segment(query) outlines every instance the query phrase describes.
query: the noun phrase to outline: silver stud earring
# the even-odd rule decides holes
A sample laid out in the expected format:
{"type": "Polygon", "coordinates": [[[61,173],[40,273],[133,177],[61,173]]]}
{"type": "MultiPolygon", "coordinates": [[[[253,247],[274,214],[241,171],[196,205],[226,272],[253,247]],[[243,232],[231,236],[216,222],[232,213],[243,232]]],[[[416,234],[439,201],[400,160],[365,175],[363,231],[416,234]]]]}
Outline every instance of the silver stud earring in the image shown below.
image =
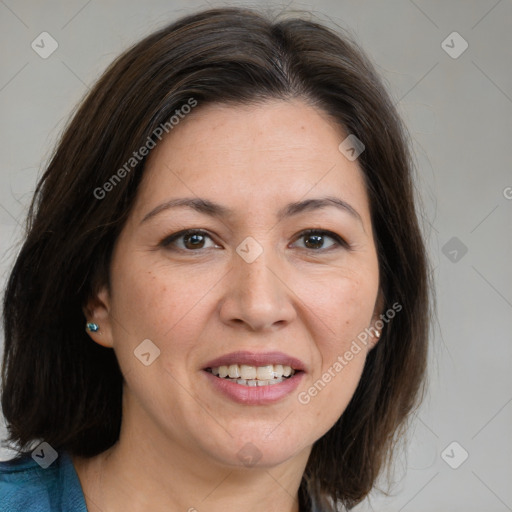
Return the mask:
{"type": "Polygon", "coordinates": [[[99,331],[99,325],[95,323],[91,322],[87,322],[89,323],[86,323],[86,330],[90,332],[95,332],[99,331]]]}
{"type": "Polygon", "coordinates": [[[381,334],[381,332],[377,330],[375,332],[376,338],[380,338],[381,334]]]}

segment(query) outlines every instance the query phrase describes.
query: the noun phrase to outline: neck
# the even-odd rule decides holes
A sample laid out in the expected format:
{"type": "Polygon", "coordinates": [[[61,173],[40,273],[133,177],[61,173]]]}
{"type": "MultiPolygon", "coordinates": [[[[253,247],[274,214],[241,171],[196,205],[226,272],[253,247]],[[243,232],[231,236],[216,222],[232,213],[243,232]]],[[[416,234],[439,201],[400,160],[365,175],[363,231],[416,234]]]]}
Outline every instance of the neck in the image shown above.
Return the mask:
{"type": "Polygon", "coordinates": [[[278,511],[283,512],[299,512],[298,491],[309,453],[310,448],[277,466],[264,468],[224,464],[172,440],[155,429],[148,430],[149,425],[124,421],[119,441],[107,451],[89,459],[74,457],[73,461],[84,491],[87,507],[90,512],[137,512],[146,510],[172,512],[219,512],[249,510],[256,512],[278,511]]]}

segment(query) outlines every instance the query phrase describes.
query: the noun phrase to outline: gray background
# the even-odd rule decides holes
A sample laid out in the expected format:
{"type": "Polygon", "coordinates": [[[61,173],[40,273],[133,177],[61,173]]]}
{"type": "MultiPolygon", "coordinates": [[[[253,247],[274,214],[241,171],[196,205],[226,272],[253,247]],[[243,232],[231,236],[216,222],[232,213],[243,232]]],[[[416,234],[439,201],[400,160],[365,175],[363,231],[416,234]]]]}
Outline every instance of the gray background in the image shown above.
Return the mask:
{"type": "MultiPolygon", "coordinates": [[[[289,8],[311,10],[320,21],[348,29],[375,62],[410,129],[418,167],[417,185],[424,202],[424,224],[434,271],[438,311],[431,356],[429,393],[423,406],[413,419],[409,435],[410,443],[396,463],[395,482],[387,499],[377,492],[358,511],[512,511],[512,377],[510,372],[512,355],[512,232],[512,178],[510,153],[512,130],[512,4],[511,0],[450,1],[403,0],[325,1],[313,3],[289,2],[289,8]],[[456,59],[447,54],[461,51],[463,41],[449,35],[456,30],[470,46],[456,59]],[[465,450],[470,456],[455,470],[462,460],[465,450]]],[[[234,2],[124,1],[73,0],[69,2],[0,0],[0,42],[2,49],[0,72],[0,145],[2,160],[0,171],[0,273],[2,286],[17,249],[26,208],[37,178],[75,105],[114,57],[138,39],[180,16],[209,5],[234,5],[234,2]],[[44,60],[30,46],[44,30],[58,42],[57,50],[44,60]]],[[[237,2],[277,13],[285,3],[237,2]]],[[[9,459],[9,452],[2,450],[0,458],[9,459]]]]}

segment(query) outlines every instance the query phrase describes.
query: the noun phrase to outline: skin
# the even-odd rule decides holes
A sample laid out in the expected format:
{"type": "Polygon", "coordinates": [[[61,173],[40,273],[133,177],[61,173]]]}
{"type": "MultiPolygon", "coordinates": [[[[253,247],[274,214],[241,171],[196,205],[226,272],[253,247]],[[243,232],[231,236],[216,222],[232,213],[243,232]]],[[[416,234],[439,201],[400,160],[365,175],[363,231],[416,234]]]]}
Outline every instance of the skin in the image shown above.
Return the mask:
{"type": "Polygon", "coordinates": [[[90,510],[129,511],[298,511],[297,492],[313,443],[332,427],[345,409],[358,384],[368,350],[378,341],[374,338],[306,405],[297,400],[299,393],[307,391],[348,349],[357,335],[379,318],[379,273],[367,194],[359,164],[348,160],[337,148],[346,135],[326,114],[300,100],[277,100],[249,106],[206,105],[192,112],[151,152],[136,202],[113,250],[110,289],[102,288],[85,309],[87,320],[99,324],[100,331],[89,335],[97,343],[114,349],[125,378],[122,428],[119,443],[93,459],[73,458],[90,510]],[[202,373],[207,361],[235,350],[282,351],[303,361],[307,369],[297,390],[273,405],[241,405],[218,393],[202,373]],[[174,198],[202,197],[232,209],[232,214],[219,218],[184,207],[170,208],[142,221],[152,209],[174,198]],[[361,218],[333,206],[315,208],[278,220],[276,213],[290,203],[332,195],[350,204],[361,218]],[[160,244],[167,236],[189,228],[205,230],[209,234],[202,249],[184,247],[182,238],[167,247],[160,244]],[[134,355],[135,348],[148,338],[160,349],[160,356],[146,367],[134,355]],[[264,252],[248,264],[235,250],[248,235],[256,240],[264,252]],[[314,249],[302,231],[313,228],[335,232],[349,244],[348,249],[326,235],[314,249]],[[262,457],[254,467],[244,467],[236,454],[248,442],[256,446],[262,457]]]}

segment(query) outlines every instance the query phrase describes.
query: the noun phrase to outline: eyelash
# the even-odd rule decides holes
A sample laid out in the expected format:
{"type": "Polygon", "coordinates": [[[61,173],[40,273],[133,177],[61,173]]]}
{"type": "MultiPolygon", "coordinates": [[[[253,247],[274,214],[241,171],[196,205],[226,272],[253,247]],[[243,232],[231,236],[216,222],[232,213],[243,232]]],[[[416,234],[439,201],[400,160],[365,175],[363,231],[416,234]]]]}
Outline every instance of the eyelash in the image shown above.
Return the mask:
{"type": "MultiPolygon", "coordinates": [[[[334,240],[336,244],[346,249],[350,248],[349,244],[340,236],[332,231],[319,229],[308,229],[299,233],[299,234],[295,240],[296,241],[303,237],[315,235],[330,238],[334,240]]],[[[324,249],[310,249],[306,248],[306,250],[310,250],[315,252],[326,251],[330,250],[330,248],[324,249]]]]}
{"type": "MultiPolygon", "coordinates": [[[[302,231],[301,231],[295,239],[293,243],[304,237],[311,236],[318,236],[331,238],[339,246],[346,249],[350,248],[349,244],[340,236],[332,231],[319,229],[307,229],[302,231]]],[[[161,241],[160,245],[167,248],[179,239],[188,235],[193,235],[195,234],[204,236],[215,242],[209,233],[200,229],[186,229],[168,236],[161,241]]],[[[322,252],[331,250],[333,246],[326,248],[312,249],[307,247],[302,249],[314,252],[322,252]]],[[[174,248],[180,251],[189,252],[199,252],[204,248],[194,249],[174,248]]]]}

